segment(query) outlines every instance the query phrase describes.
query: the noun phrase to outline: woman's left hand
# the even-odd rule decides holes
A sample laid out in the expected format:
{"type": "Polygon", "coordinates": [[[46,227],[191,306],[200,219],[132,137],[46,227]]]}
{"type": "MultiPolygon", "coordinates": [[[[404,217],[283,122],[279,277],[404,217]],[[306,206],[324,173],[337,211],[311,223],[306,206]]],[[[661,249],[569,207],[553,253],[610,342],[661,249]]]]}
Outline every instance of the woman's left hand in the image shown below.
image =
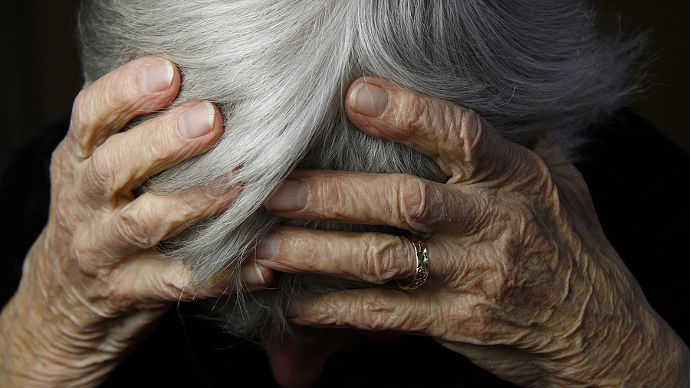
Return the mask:
{"type": "MultiPolygon", "coordinates": [[[[584,180],[562,154],[554,138],[546,134],[529,149],[505,140],[475,112],[450,103],[403,90],[383,80],[367,78],[356,81],[347,93],[346,111],[353,123],[369,135],[399,142],[431,156],[450,178],[445,184],[401,174],[372,174],[330,171],[295,171],[267,204],[268,209],[285,218],[330,220],[360,224],[388,225],[426,236],[430,269],[429,279],[421,288],[409,291],[378,287],[332,292],[290,306],[289,319],[300,325],[356,328],[374,331],[396,331],[427,335],[502,378],[524,386],[617,385],[632,386],[652,382],[657,386],[679,386],[688,375],[688,349],[648,304],[640,288],[602,232],[584,180]]],[[[277,271],[319,273],[380,284],[412,277],[417,268],[408,239],[390,234],[323,231],[281,226],[257,247],[257,262],[277,271]]]]}

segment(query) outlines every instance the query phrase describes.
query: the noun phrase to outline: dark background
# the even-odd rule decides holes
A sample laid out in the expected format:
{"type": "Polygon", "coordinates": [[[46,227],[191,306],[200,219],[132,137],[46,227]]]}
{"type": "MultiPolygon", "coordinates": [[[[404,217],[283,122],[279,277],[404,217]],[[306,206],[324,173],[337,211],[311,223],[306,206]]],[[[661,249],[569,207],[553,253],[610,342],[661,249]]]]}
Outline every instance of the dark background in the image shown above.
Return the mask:
{"type": "MultiPolygon", "coordinates": [[[[1,62],[5,83],[2,88],[2,99],[0,105],[3,126],[0,130],[0,156],[18,142],[29,132],[52,122],[68,114],[73,99],[82,83],[75,41],[75,15],[79,0],[30,0],[6,2],[3,6],[1,29],[5,57],[1,62]]],[[[603,9],[604,14],[615,26],[620,18],[625,31],[637,31],[650,30],[652,46],[651,55],[655,60],[650,70],[650,87],[634,101],[634,106],[660,130],[673,140],[688,153],[689,141],[689,3],[682,1],[669,1],[662,3],[646,0],[602,0],[593,3],[603,9]]]]}
{"type": "MultiPolygon", "coordinates": [[[[652,29],[653,55],[657,58],[651,70],[651,87],[633,105],[687,152],[682,157],[666,148],[666,143],[631,135],[626,143],[618,133],[612,142],[602,142],[593,150],[601,156],[579,166],[594,186],[608,188],[593,193],[604,228],[612,232],[608,236],[639,280],[649,299],[688,344],[688,267],[670,274],[668,268],[684,267],[671,262],[687,257],[688,251],[678,252],[675,247],[688,248],[688,218],[689,75],[689,5],[680,1],[658,4],[649,1],[603,0],[598,4],[616,25],[619,13],[627,31],[652,29]],[[638,156],[637,151],[646,146],[655,151],[648,155],[656,164],[638,156]],[[673,167],[662,171],[654,170],[660,165],[673,167]],[[653,228],[636,229],[641,225],[657,225],[653,228]],[[628,261],[633,257],[644,257],[642,261],[628,261]],[[658,205],[641,208],[640,203],[658,205]],[[675,189],[670,189],[669,182],[676,182],[675,189]],[[627,150],[633,155],[619,157],[627,150]],[[640,176],[647,178],[645,184],[640,183],[640,176]],[[671,240],[675,244],[659,244],[671,240]],[[615,153],[610,146],[620,149],[615,153]]],[[[0,130],[0,156],[30,132],[64,117],[69,111],[73,99],[82,83],[74,39],[75,11],[79,0],[30,0],[5,3],[1,26],[5,57],[0,61],[5,79],[1,103],[4,127],[0,130]]],[[[250,376],[253,386],[274,386],[261,351],[249,352],[245,343],[230,346],[227,338],[217,339],[218,328],[199,325],[201,321],[177,317],[177,311],[170,310],[168,331],[158,330],[113,375],[110,386],[196,386],[207,377],[218,375],[220,381],[226,381],[228,374],[228,357],[233,354],[245,360],[243,376],[250,376]],[[234,352],[224,352],[234,346],[234,352]]],[[[409,363],[410,342],[392,351],[388,342],[384,345],[369,345],[352,357],[340,352],[327,366],[327,378],[321,386],[358,386],[366,375],[369,382],[375,376],[385,380],[372,386],[439,386],[434,379],[442,381],[450,375],[462,380],[463,386],[496,386],[487,382],[491,376],[457,373],[470,367],[467,360],[455,355],[444,362],[437,359],[419,360],[427,374],[380,373],[409,363]],[[400,381],[389,385],[398,374],[400,381]]],[[[19,184],[10,179],[0,179],[0,194],[14,195],[16,200],[0,201],[0,212],[9,220],[22,220],[16,233],[28,239],[20,244],[7,232],[9,247],[23,245],[20,249],[5,251],[7,258],[22,257],[34,234],[25,232],[31,217],[14,217],[13,212],[21,214],[33,213],[35,234],[44,225],[47,212],[46,183],[40,178],[46,172],[28,168],[46,165],[47,159],[41,163],[30,162],[35,155],[21,153],[24,159],[17,162],[22,168],[8,169],[19,184]],[[22,193],[6,187],[23,187],[22,193]]],[[[1,293],[3,286],[11,293],[15,288],[4,278],[18,279],[4,266],[0,272],[0,306],[6,300],[1,293]]],[[[434,354],[442,348],[430,340],[415,348],[421,354],[434,354]]],[[[52,150],[56,141],[43,138],[52,150]]],[[[419,337],[408,337],[406,341],[417,341],[419,337]]],[[[625,122],[624,127],[636,127],[625,122]]]]}

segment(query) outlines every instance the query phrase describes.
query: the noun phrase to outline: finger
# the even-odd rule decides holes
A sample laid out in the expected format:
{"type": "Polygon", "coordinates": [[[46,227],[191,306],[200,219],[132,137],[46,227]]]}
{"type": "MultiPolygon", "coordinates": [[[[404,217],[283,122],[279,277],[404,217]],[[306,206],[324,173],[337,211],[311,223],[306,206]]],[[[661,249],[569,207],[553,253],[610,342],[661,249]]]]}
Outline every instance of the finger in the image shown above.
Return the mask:
{"type": "Polygon", "coordinates": [[[166,59],[155,57],[146,57],[128,63],[101,78],[81,91],[76,98],[73,106],[70,127],[67,138],[74,149],[73,151],[82,158],[88,157],[96,147],[112,134],[120,130],[135,116],[159,110],[170,104],[177,94],[180,84],[180,76],[176,66],[166,59]]]}
{"type": "Polygon", "coordinates": [[[433,326],[435,317],[432,310],[435,305],[427,293],[407,293],[392,289],[376,288],[338,291],[319,296],[308,300],[289,305],[287,316],[292,323],[311,326],[342,327],[347,327],[373,331],[398,331],[414,333],[428,333],[433,326]]]}
{"type": "Polygon", "coordinates": [[[265,205],[268,209],[283,217],[302,219],[324,219],[349,223],[383,225],[387,225],[402,229],[426,233],[433,232],[451,225],[460,230],[469,230],[481,223],[486,216],[487,205],[485,196],[467,194],[468,187],[454,186],[428,181],[412,175],[396,174],[370,174],[333,171],[301,170],[294,173],[286,180],[265,205]]]}
{"type": "Polygon", "coordinates": [[[211,186],[206,188],[196,187],[173,195],[161,196],[150,193],[145,193],[116,212],[106,222],[104,229],[107,233],[105,246],[114,258],[123,257],[128,253],[138,250],[154,247],[161,241],[176,235],[190,226],[226,208],[241,192],[241,185],[235,184],[228,187],[221,194],[219,187],[211,186]]]}
{"type": "Polygon", "coordinates": [[[353,123],[366,133],[374,137],[387,139],[401,143],[416,149],[435,159],[441,168],[455,181],[479,180],[511,169],[523,157],[519,147],[502,138],[488,123],[472,110],[461,107],[451,102],[415,93],[398,87],[383,79],[365,77],[353,82],[347,94],[345,108],[346,112],[353,123]]]}
{"type": "MultiPolygon", "coordinates": [[[[162,259],[149,254],[144,257],[135,258],[124,265],[119,272],[115,283],[119,294],[115,299],[131,300],[135,303],[141,303],[148,305],[159,302],[190,301],[216,297],[237,291],[236,276],[228,276],[228,273],[223,273],[224,276],[217,276],[202,284],[195,284],[194,279],[194,272],[179,259],[162,259]]],[[[243,280],[244,289],[252,291],[265,288],[270,284],[272,277],[272,271],[255,263],[251,262],[242,265],[239,270],[239,277],[243,280]]]]}
{"type": "Polygon", "coordinates": [[[258,263],[277,271],[292,273],[314,273],[346,278],[379,284],[385,283],[395,279],[404,279],[413,276],[417,266],[415,250],[410,242],[404,237],[381,233],[365,233],[322,231],[307,228],[281,227],[261,241],[256,247],[256,259],[258,263]]]}
{"type": "Polygon", "coordinates": [[[263,289],[269,286],[273,279],[273,271],[253,261],[246,261],[239,266],[241,267],[235,269],[227,267],[202,284],[194,284],[187,288],[195,289],[198,297],[208,298],[215,297],[232,293],[251,292],[263,289]]]}
{"type": "Polygon", "coordinates": [[[113,198],[117,193],[128,193],[152,175],[193,156],[207,151],[222,133],[222,118],[213,104],[207,101],[174,109],[170,112],[141,124],[129,131],[114,135],[107,139],[104,144],[97,148],[88,163],[83,181],[89,192],[101,197],[113,198]]]}

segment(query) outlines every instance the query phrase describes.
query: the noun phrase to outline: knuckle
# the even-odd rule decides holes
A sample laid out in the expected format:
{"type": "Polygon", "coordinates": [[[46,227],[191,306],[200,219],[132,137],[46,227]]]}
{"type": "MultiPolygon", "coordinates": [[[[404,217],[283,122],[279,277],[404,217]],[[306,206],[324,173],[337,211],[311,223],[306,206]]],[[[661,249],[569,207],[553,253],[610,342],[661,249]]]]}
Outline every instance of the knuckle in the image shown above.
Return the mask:
{"type": "Polygon", "coordinates": [[[159,298],[162,300],[174,300],[178,299],[184,301],[192,301],[197,298],[206,296],[203,292],[201,285],[193,283],[191,277],[188,272],[181,270],[167,276],[163,276],[157,279],[158,286],[153,288],[158,290],[159,298]]]}
{"type": "Polygon", "coordinates": [[[104,112],[109,112],[116,115],[127,111],[133,108],[137,105],[140,94],[130,79],[130,75],[125,73],[114,72],[95,82],[92,87],[102,93],[99,100],[105,108],[104,112]]]}
{"type": "Polygon", "coordinates": [[[504,258],[512,258],[521,255],[520,250],[526,248],[527,244],[530,244],[529,238],[533,231],[533,227],[536,223],[540,223],[538,217],[531,208],[522,203],[514,203],[509,200],[503,205],[505,210],[497,214],[497,220],[503,225],[504,229],[500,232],[499,239],[495,242],[498,250],[504,258]]]}
{"type": "Polygon", "coordinates": [[[90,253],[91,249],[83,244],[77,243],[73,244],[71,251],[71,255],[77,264],[80,270],[84,273],[91,275],[95,275],[98,271],[97,260],[94,260],[93,255],[90,253]]]}
{"type": "Polygon", "coordinates": [[[191,200],[189,201],[179,201],[176,205],[175,218],[181,222],[193,220],[205,214],[208,208],[207,204],[204,202],[191,200]]]}
{"type": "Polygon", "coordinates": [[[90,107],[88,103],[90,98],[88,89],[82,89],[76,96],[72,106],[70,127],[78,139],[81,139],[85,134],[88,124],[89,111],[90,107]]]}
{"type": "Polygon", "coordinates": [[[200,196],[199,200],[176,201],[174,209],[168,218],[172,225],[176,225],[181,224],[188,225],[208,216],[213,212],[213,208],[209,205],[204,197],[200,196]]]}
{"type": "Polygon", "coordinates": [[[159,165],[171,160],[175,155],[177,150],[170,144],[170,139],[174,138],[174,136],[160,136],[165,131],[158,131],[156,127],[155,130],[147,133],[139,144],[146,144],[147,146],[146,152],[150,165],[159,165]]]}
{"type": "Polygon", "coordinates": [[[495,301],[501,301],[507,299],[516,290],[521,288],[520,281],[516,275],[515,264],[513,260],[506,258],[500,258],[493,264],[489,274],[485,278],[482,282],[482,287],[486,296],[495,301]]]}
{"type": "Polygon", "coordinates": [[[113,92],[108,95],[106,102],[109,110],[116,114],[124,112],[130,109],[138,102],[135,100],[136,94],[130,90],[130,85],[125,82],[110,82],[108,86],[113,92]]]}
{"type": "Polygon", "coordinates": [[[406,271],[405,266],[401,265],[406,259],[408,254],[403,247],[405,243],[404,238],[400,237],[395,237],[397,238],[384,240],[380,239],[376,241],[368,243],[365,256],[365,266],[364,273],[366,280],[373,283],[382,284],[405,275],[406,271]]]}
{"type": "Polygon", "coordinates": [[[496,335],[494,328],[498,319],[502,319],[498,315],[497,307],[491,299],[475,300],[468,308],[467,313],[462,313],[460,319],[450,321],[451,325],[461,323],[464,331],[467,336],[480,344],[489,344],[495,339],[496,335]]]}
{"type": "Polygon", "coordinates": [[[148,150],[148,157],[150,165],[158,165],[163,163],[167,161],[172,157],[172,153],[167,144],[163,144],[163,142],[155,140],[149,143],[148,150]]]}
{"type": "MultiPolygon", "coordinates": [[[[119,316],[124,312],[131,311],[138,302],[140,297],[131,287],[129,284],[123,284],[125,280],[114,279],[106,283],[105,282],[101,296],[102,302],[99,307],[98,310],[99,315],[110,318],[119,316]]],[[[112,277],[117,278],[117,276],[112,277]]]]}
{"type": "Polygon", "coordinates": [[[490,317],[494,314],[487,313],[483,313],[477,318],[479,318],[473,328],[474,334],[475,339],[480,341],[482,343],[491,343],[495,338],[493,327],[494,318],[490,317]]]}
{"type": "Polygon", "coordinates": [[[126,206],[120,213],[116,219],[115,223],[116,231],[121,239],[127,244],[140,249],[147,249],[152,247],[158,243],[157,239],[152,237],[148,227],[142,220],[141,209],[130,206],[126,206]]]}
{"type": "Polygon", "coordinates": [[[428,98],[413,93],[406,93],[402,95],[401,108],[399,111],[399,119],[400,129],[410,131],[403,135],[414,135],[419,131],[432,125],[435,119],[435,115],[431,113],[432,107],[428,98]]]}
{"type": "Polygon", "coordinates": [[[464,153],[467,160],[472,162],[478,160],[480,148],[483,142],[485,128],[482,124],[482,119],[475,111],[468,109],[462,108],[458,110],[456,121],[458,126],[456,127],[460,129],[459,136],[459,140],[464,150],[464,153]]]}
{"type": "Polygon", "coordinates": [[[321,325],[343,325],[347,323],[345,318],[338,314],[344,310],[338,306],[338,305],[328,300],[323,299],[310,308],[310,312],[315,323],[321,325]]]}
{"type": "Polygon", "coordinates": [[[456,119],[460,123],[459,127],[461,130],[460,136],[464,144],[471,149],[476,149],[478,144],[480,144],[483,132],[482,118],[472,109],[461,108],[456,119]]]}
{"type": "Polygon", "coordinates": [[[392,312],[390,308],[383,304],[381,301],[374,297],[366,297],[357,302],[353,310],[358,314],[359,314],[365,327],[368,329],[376,331],[391,329],[392,328],[391,315],[392,312]]]}
{"type": "Polygon", "coordinates": [[[496,155],[502,155],[503,150],[492,150],[492,155],[485,155],[487,149],[492,149],[485,145],[488,127],[481,116],[471,109],[449,104],[445,110],[445,126],[449,130],[444,132],[446,137],[441,141],[448,153],[462,155],[462,162],[457,165],[457,173],[461,178],[461,180],[467,180],[474,176],[477,180],[482,178],[477,176],[479,168],[487,168],[491,163],[481,160],[491,156],[496,158],[496,155]]]}
{"type": "Polygon", "coordinates": [[[395,194],[397,199],[397,217],[404,223],[413,229],[427,232],[431,230],[435,223],[436,219],[434,212],[435,205],[442,205],[439,203],[431,203],[438,202],[438,196],[432,182],[426,181],[413,176],[405,175],[401,175],[398,180],[395,194]]]}
{"type": "Polygon", "coordinates": [[[314,211],[323,212],[326,216],[341,217],[346,217],[348,213],[352,208],[351,200],[347,194],[352,188],[349,183],[344,183],[328,179],[322,180],[311,180],[305,183],[309,187],[308,192],[317,194],[309,197],[308,209],[313,207],[314,211]]]}
{"type": "Polygon", "coordinates": [[[97,149],[87,163],[83,179],[84,181],[85,189],[90,192],[95,191],[101,193],[108,192],[113,185],[115,179],[111,160],[101,149],[97,149]]]}
{"type": "Polygon", "coordinates": [[[88,237],[88,233],[83,231],[76,231],[70,247],[70,256],[81,272],[92,277],[100,277],[106,268],[104,261],[98,251],[93,245],[88,237]]]}

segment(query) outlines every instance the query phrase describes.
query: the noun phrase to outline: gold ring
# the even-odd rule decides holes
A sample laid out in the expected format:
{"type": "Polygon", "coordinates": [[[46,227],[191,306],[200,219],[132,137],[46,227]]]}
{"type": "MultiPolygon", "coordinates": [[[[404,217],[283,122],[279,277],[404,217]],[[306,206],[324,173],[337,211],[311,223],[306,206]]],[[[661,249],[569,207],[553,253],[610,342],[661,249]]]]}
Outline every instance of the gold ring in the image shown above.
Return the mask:
{"type": "Polygon", "coordinates": [[[411,243],[416,262],[416,268],[415,275],[402,281],[396,281],[398,287],[404,290],[413,290],[418,288],[426,282],[429,276],[429,265],[428,250],[425,241],[416,235],[411,234],[409,235],[403,236],[411,243]]]}

